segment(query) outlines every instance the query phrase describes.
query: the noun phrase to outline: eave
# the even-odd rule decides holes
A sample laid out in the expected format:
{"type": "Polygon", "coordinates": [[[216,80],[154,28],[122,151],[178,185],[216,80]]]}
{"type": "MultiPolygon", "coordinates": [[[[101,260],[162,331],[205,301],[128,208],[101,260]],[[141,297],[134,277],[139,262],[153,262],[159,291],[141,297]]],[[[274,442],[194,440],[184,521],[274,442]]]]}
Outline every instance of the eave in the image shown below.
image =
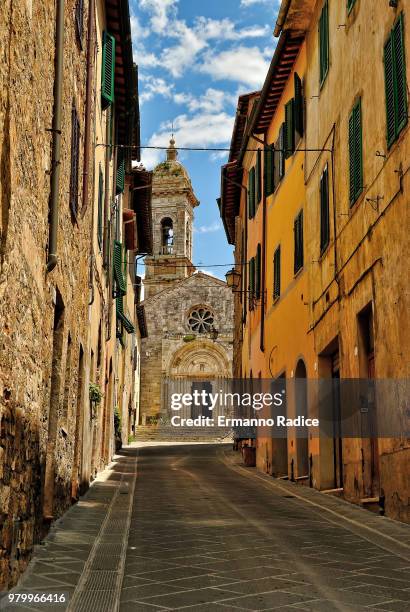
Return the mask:
{"type": "Polygon", "coordinates": [[[138,169],[134,169],[132,173],[133,180],[131,189],[134,189],[132,196],[132,208],[136,215],[138,243],[137,254],[152,254],[153,250],[152,208],[151,206],[152,190],[152,181],[153,173],[145,170],[138,169]]]}
{"type": "Polygon", "coordinates": [[[221,196],[218,201],[220,213],[224,226],[227,238],[229,244],[235,245],[235,221],[236,217],[239,213],[240,205],[242,177],[243,171],[236,161],[233,161],[221,167],[221,196]]]}

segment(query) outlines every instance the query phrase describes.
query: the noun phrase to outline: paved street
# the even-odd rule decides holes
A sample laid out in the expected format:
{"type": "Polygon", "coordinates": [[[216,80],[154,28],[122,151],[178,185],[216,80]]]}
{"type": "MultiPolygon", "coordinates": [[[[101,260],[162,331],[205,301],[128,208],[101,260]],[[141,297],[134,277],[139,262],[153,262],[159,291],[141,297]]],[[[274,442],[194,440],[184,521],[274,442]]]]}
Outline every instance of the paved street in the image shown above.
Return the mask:
{"type": "MultiPolygon", "coordinates": [[[[275,480],[238,465],[238,456],[226,445],[162,446],[133,447],[93,485],[85,497],[60,521],[36,556],[16,591],[66,592],[70,599],[69,610],[117,610],[142,612],[166,609],[208,611],[291,609],[322,611],[343,610],[410,610],[410,528],[352,506],[340,500],[294,484],[275,480]]],[[[46,609],[32,605],[10,609],[46,609]]],[[[46,608],[64,610],[68,606],[50,606],[46,608]]]]}

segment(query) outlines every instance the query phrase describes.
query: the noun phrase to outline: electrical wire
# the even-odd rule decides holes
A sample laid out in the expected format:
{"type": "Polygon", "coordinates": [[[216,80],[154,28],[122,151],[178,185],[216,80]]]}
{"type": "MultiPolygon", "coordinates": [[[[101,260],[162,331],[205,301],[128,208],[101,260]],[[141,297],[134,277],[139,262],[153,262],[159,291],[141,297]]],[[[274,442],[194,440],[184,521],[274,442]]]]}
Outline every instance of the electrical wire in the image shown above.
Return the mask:
{"type": "MultiPolygon", "coordinates": [[[[138,146],[132,145],[108,144],[104,143],[98,143],[94,146],[98,147],[101,146],[111,148],[129,149],[133,150],[138,149],[144,149],[166,151],[170,149],[169,145],[167,146],[142,145],[138,146]]],[[[217,147],[185,147],[179,146],[172,149],[177,151],[210,152],[230,152],[231,148],[217,147]]],[[[331,153],[332,149],[320,148],[298,148],[296,152],[327,152],[331,153]]],[[[257,152],[263,149],[261,148],[246,148],[240,150],[243,152],[257,152]]],[[[275,151],[285,153],[292,150],[284,148],[275,148],[275,151]]],[[[268,145],[265,150],[269,150],[272,146],[268,145]]]]}

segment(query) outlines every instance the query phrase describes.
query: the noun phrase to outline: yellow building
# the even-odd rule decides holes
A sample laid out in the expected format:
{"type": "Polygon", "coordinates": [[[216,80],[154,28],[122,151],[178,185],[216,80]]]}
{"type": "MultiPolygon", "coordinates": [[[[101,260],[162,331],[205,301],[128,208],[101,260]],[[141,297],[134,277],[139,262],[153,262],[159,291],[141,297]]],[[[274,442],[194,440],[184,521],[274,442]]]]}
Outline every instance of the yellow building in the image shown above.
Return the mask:
{"type": "MultiPolygon", "coordinates": [[[[289,379],[408,379],[410,334],[408,289],[409,220],[406,202],[409,179],[408,95],[409,29],[405,3],[376,4],[368,0],[304,0],[283,0],[274,33],[280,37],[262,92],[254,110],[249,109],[246,128],[236,120],[229,163],[223,169],[220,208],[229,241],[236,243],[236,272],[241,272],[242,286],[236,296],[236,375],[275,379],[282,376],[288,380],[288,416],[294,415],[298,400],[289,379]],[[258,159],[265,159],[265,184],[261,194],[250,196],[247,219],[243,202],[245,191],[254,193],[258,159]],[[273,157],[273,185],[268,171],[273,157]]],[[[334,435],[296,439],[294,431],[288,429],[288,440],[273,440],[260,431],[257,442],[257,467],[277,475],[286,475],[321,489],[335,489],[349,500],[409,522],[410,446],[403,431],[389,438],[376,426],[391,406],[378,394],[372,426],[378,435],[349,438],[341,434],[348,406],[342,395],[334,400],[334,435]]],[[[314,383],[308,397],[302,397],[302,410],[316,417],[319,405],[314,383]]]]}

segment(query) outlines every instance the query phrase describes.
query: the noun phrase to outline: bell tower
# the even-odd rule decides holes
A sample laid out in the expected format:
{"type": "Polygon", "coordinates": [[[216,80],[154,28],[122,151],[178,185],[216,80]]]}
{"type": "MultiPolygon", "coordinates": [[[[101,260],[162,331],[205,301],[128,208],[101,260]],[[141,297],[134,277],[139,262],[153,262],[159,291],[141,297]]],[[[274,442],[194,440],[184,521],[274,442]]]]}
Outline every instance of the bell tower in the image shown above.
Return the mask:
{"type": "Polygon", "coordinates": [[[192,263],[192,244],[194,209],[199,203],[194,193],[190,179],[185,168],[178,160],[178,152],[175,146],[175,140],[171,138],[166,160],[157,165],[153,173],[152,200],[152,214],[154,247],[152,256],[147,256],[145,260],[145,272],[144,287],[145,299],[167,288],[171,284],[181,280],[193,274],[195,269],[192,263]]]}

